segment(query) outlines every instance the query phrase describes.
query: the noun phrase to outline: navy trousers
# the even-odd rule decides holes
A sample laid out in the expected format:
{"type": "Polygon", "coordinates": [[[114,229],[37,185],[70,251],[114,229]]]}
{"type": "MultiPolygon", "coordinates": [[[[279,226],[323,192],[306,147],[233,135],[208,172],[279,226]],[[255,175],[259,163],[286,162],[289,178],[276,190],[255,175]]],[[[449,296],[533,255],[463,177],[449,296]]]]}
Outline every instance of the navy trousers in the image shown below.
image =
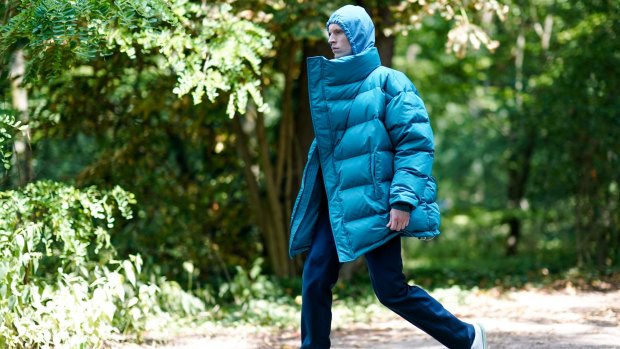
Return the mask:
{"type": "MultiPolygon", "coordinates": [[[[475,333],[473,326],[458,319],[425,291],[417,286],[407,285],[403,272],[400,237],[396,237],[380,247],[365,255],[373,288],[380,302],[393,311],[449,348],[462,349],[470,349],[475,333]]],[[[319,219],[311,247],[306,259],[303,271],[301,329],[302,349],[319,349],[330,348],[332,289],[336,283],[341,265],[338,259],[326,207],[322,206],[319,219]]]]}

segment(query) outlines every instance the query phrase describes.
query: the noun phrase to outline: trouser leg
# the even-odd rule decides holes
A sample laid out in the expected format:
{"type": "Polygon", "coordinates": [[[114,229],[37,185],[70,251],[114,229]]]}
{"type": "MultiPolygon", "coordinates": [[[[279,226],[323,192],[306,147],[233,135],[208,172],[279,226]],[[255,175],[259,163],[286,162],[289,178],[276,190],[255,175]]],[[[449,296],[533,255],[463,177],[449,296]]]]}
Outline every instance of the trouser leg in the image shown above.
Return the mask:
{"type": "Polygon", "coordinates": [[[474,330],[473,326],[460,320],[448,311],[436,300],[425,291],[417,286],[411,286],[406,283],[403,272],[400,237],[396,237],[380,247],[370,252],[365,255],[373,288],[380,302],[393,311],[414,325],[430,335],[447,347],[453,349],[469,349],[474,339],[474,330]]]}
{"type": "Polygon", "coordinates": [[[313,241],[304,265],[302,280],[302,302],[301,323],[302,349],[321,349],[330,347],[330,336],[332,315],[331,311],[332,301],[332,289],[337,281],[340,267],[333,236],[329,222],[327,210],[322,208],[313,241]]]}

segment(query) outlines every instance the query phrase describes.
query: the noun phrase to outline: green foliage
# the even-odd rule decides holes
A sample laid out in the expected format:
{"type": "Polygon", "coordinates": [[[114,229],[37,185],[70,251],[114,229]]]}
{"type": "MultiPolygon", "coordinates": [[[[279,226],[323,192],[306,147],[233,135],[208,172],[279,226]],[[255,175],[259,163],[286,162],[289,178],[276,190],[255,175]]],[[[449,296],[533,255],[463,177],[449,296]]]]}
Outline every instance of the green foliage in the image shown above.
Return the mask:
{"type": "Polygon", "coordinates": [[[49,120],[55,117],[46,112],[36,115],[41,125],[33,130],[34,152],[38,155],[34,170],[42,177],[61,181],[72,180],[81,186],[95,185],[100,186],[119,185],[135,194],[138,202],[135,212],[138,219],[121,222],[115,227],[112,242],[122,256],[140,253],[145,259],[146,268],[188,287],[188,275],[181,267],[184,262],[191,262],[195,267],[192,286],[202,286],[207,283],[215,284],[223,280],[226,272],[233,273],[235,265],[247,266],[261,253],[258,232],[252,225],[251,209],[247,204],[247,196],[234,139],[230,132],[230,121],[225,115],[225,106],[194,105],[188,95],[179,100],[170,92],[175,84],[174,77],[156,68],[158,57],[131,60],[124,55],[114,54],[107,62],[99,61],[84,69],[88,74],[75,71],[54,85],[53,90],[33,90],[32,101],[41,104],[41,111],[54,111],[62,115],[60,124],[49,120]],[[71,161],[65,161],[67,153],[72,153],[71,161]]]}
{"type": "Polygon", "coordinates": [[[183,262],[193,262],[196,266],[195,286],[219,282],[233,265],[247,265],[260,253],[257,233],[248,214],[245,189],[227,112],[233,104],[242,109],[258,82],[252,81],[260,68],[260,52],[266,53],[270,46],[266,32],[251,22],[239,19],[226,5],[208,4],[204,6],[189,2],[172,2],[176,17],[183,19],[175,27],[160,21],[130,29],[111,22],[111,31],[105,33],[110,53],[106,58],[96,57],[72,69],[65,69],[49,82],[36,80],[28,84],[29,93],[35,172],[42,178],[73,182],[79,185],[122,186],[136,194],[139,202],[135,213],[143,219],[122,222],[116,226],[112,241],[122,256],[139,253],[145,256],[147,268],[155,268],[154,272],[187,285],[186,275],[180,267],[183,262]],[[201,94],[197,99],[217,98],[214,104],[193,105],[189,94],[179,98],[172,90],[201,94]],[[72,161],[64,161],[70,152],[72,161]]]}
{"type": "Polygon", "coordinates": [[[221,285],[219,289],[219,296],[222,300],[228,294],[232,299],[237,306],[243,306],[243,310],[247,310],[248,302],[253,299],[263,299],[269,296],[274,295],[276,287],[262,272],[262,266],[263,260],[260,258],[255,260],[251,268],[247,271],[243,268],[239,266],[236,267],[236,273],[233,279],[228,282],[221,285]]]}
{"type": "Polygon", "coordinates": [[[129,31],[139,27],[151,27],[152,23],[159,21],[175,24],[175,18],[166,2],[162,1],[122,0],[107,2],[88,0],[73,1],[59,0],[42,0],[38,1],[21,1],[13,8],[6,9],[10,19],[2,31],[0,39],[0,54],[5,56],[15,49],[22,47],[30,51],[27,78],[40,78],[56,76],[68,67],[90,60],[101,54],[105,55],[110,53],[110,49],[107,45],[107,34],[120,27],[125,28],[129,31]]]}
{"type": "Polygon", "coordinates": [[[118,187],[104,192],[93,187],[81,190],[54,182],[43,181],[30,184],[21,190],[0,192],[0,214],[3,218],[0,222],[0,310],[0,346],[9,348],[58,347],[96,347],[112,334],[120,331],[139,334],[152,326],[151,322],[158,316],[167,315],[160,305],[165,303],[164,309],[173,310],[172,297],[182,296],[176,301],[185,304],[182,315],[204,310],[204,304],[182,293],[172,284],[160,281],[161,289],[154,284],[143,283],[140,279],[142,262],[140,256],[131,256],[129,260],[117,261],[113,259],[115,253],[107,230],[112,228],[118,215],[125,218],[132,218],[131,205],[135,203],[134,196],[118,187]]]}
{"type": "Polygon", "coordinates": [[[404,1],[396,1],[390,7],[394,17],[392,26],[382,29],[387,36],[397,32],[402,32],[406,34],[410,31],[420,29],[426,17],[439,16],[444,20],[451,21],[451,27],[447,35],[448,40],[445,44],[446,52],[454,54],[460,58],[464,58],[468,52],[477,52],[483,46],[492,52],[498,47],[499,42],[491,38],[482,26],[477,24],[477,17],[483,18],[480,22],[487,22],[491,17],[495,16],[503,21],[509,8],[504,1],[500,2],[496,0],[476,0],[460,1],[447,0],[429,1],[408,0],[404,1]]]}
{"type": "Polygon", "coordinates": [[[206,295],[199,297],[186,291],[177,283],[173,281],[168,281],[163,278],[161,278],[156,282],[159,287],[157,303],[164,312],[172,314],[179,317],[190,317],[195,316],[205,311],[205,302],[213,302],[207,293],[206,295]]]}
{"type": "Polygon", "coordinates": [[[612,1],[594,1],[571,4],[564,2],[558,11],[561,20],[556,39],[552,42],[555,53],[549,57],[548,68],[533,83],[532,89],[544,104],[540,108],[546,115],[541,124],[546,132],[541,137],[546,146],[540,156],[551,165],[546,167],[542,177],[537,178],[538,195],[545,196],[548,191],[555,193],[567,191],[573,194],[569,202],[574,218],[578,260],[581,267],[595,266],[602,270],[620,264],[620,175],[617,169],[620,165],[620,119],[618,115],[620,101],[613,97],[620,92],[620,54],[620,45],[617,40],[606,40],[620,35],[620,4],[612,1]]]}
{"type": "Polygon", "coordinates": [[[231,118],[236,111],[244,114],[250,96],[262,112],[267,108],[260,93],[261,57],[265,56],[271,48],[271,38],[267,32],[254,23],[238,18],[232,13],[229,5],[214,6],[205,10],[203,6],[194,5],[187,9],[187,17],[191,16],[192,24],[197,32],[195,36],[188,36],[186,30],[182,30],[177,27],[173,32],[163,31],[152,37],[153,33],[147,33],[136,40],[144,42],[145,48],[150,49],[149,44],[159,46],[159,50],[166,58],[169,65],[178,74],[178,85],[173,91],[181,97],[193,90],[192,96],[195,104],[202,102],[204,94],[212,103],[223,92],[229,93],[228,105],[226,111],[231,118]]]}
{"type": "Polygon", "coordinates": [[[235,275],[231,280],[221,283],[219,287],[217,303],[224,306],[224,311],[219,314],[214,314],[213,319],[217,321],[232,324],[245,323],[254,325],[284,327],[289,326],[292,319],[296,317],[297,310],[290,296],[285,293],[280,283],[264,274],[262,267],[263,261],[260,257],[253,262],[252,267],[248,270],[238,266],[235,275]]]}
{"type": "MultiPolygon", "coordinates": [[[[261,264],[265,248],[242,174],[246,165],[262,186],[266,171],[261,156],[278,163],[280,200],[286,202],[285,188],[295,195],[295,178],[303,165],[303,152],[280,141],[285,88],[289,89],[294,120],[293,143],[305,131],[299,112],[304,102],[300,76],[308,47],[324,37],[324,20],[342,2],[312,1],[220,1],[40,1],[0,3],[0,14],[11,19],[3,28],[0,45],[5,63],[14,49],[24,48],[29,66],[28,96],[34,170],[37,177],[71,183],[85,190],[46,181],[2,194],[3,240],[2,279],[0,346],[95,345],[112,333],[137,334],[172,322],[178,317],[205,317],[217,322],[288,326],[297,322],[299,285],[283,286],[261,264]],[[251,99],[262,109],[261,91],[274,109],[263,126],[251,112],[242,118],[252,164],[243,163],[238,153],[239,139],[228,116],[245,109],[251,99]],[[266,125],[267,155],[256,144],[255,129],[266,125]],[[135,194],[137,204],[129,193],[97,190],[119,185],[135,194]],[[295,154],[289,164],[281,161],[285,150],[295,154]],[[79,309],[85,317],[72,317],[72,309],[79,309]],[[118,219],[133,213],[138,219],[118,219]],[[205,303],[213,308],[205,314],[205,303]]],[[[569,275],[580,254],[602,271],[617,270],[620,187],[618,175],[618,78],[618,39],[618,4],[600,1],[512,2],[504,23],[491,20],[505,13],[497,1],[363,1],[386,35],[408,31],[412,35],[397,40],[394,65],[412,78],[429,108],[437,142],[436,171],[444,220],[442,238],[430,243],[411,241],[406,262],[416,283],[432,288],[459,285],[467,287],[523,286],[569,275]],[[506,218],[522,221],[521,255],[505,258],[503,245],[510,230],[506,218]],[[522,201],[509,206],[510,171],[530,168],[522,201]],[[454,53],[470,52],[461,60],[446,52],[445,36],[454,53]],[[391,10],[396,23],[382,23],[385,9],[391,10]],[[496,50],[494,54],[469,49],[484,44],[496,50]],[[530,159],[522,155],[531,144],[537,145],[530,159]],[[523,64],[517,69],[516,52],[523,53],[523,64]],[[551,32],[545,30],[547,17],[554,19],[551,32]],[[470,23],[479,22],[489,37],[470,23]]],[[[342,281],[336,288],[335,311],[361,317],[376,302],[364,278],[356,288],[342,281]]],[[[3,166],[8,166],[13,137],[21,126],[5,115],[0,122],[3,166]]],[[[10,97],[9,79],[0,82],[4,111],[10,97]]]]}
{"type": "MultiPolygon", "coordinates": [[[[267,85],[274,74],[295,76],[303,62],[290,69],[283,65],[295,51],[285,49],[292,43],[300,48],[306,40],[323,40],[325,17],[343,3],[299,1],[291,3],[277,1],[225,2],[196,3],[188,1],[154,2],[152,6],[169,8],[151,11],[144,7],[147,2],[133,1],[98,3],[92,2],[35,1],[22,4],[23,14],[19,18],[27,28],[28,20],[39,21],[26,10],[39,4],[53,4],[58,8],[72,8],[78,29],[99,23],[106,28],[92,32],[90,43],[98,55],[80,60],[72,58],[71,47],[60,45],[61,41],[42,41],[26,29],[19,38],[17,32],[3,37],[3,42],[25,45],[27,55],[36,52],[63,52],[66,67],[47,82],[46,70],[31,74],[33,78],[27,87],[29,91],[34,160],[32,165],[39,177],[63,181],[75,181],[78,185],[121,186],[136,194],[139,204],[136,212],[141,219],[118,224],[112,241],[123,256],[139,253],[145,257],[147,267],[182,284],[197,287],[220,283],[237,265],[248,266],[265,249],[255,222],[256,209],[248,205],[248,195],[230,121],[225,116],[244,106],[251,96],[260,109],[259,78],[267,85]],[[195,275],[186,274],[180,266],[184,261],[195,264],[195,275]],[[217,99],[214,104],[193,106],[189,103],[204,99],[217,99]],[[176,99],[170,90],[185,96],[176,99]]],[[[275,152],[283,152],[286,147],[278,147],[278,117],[268,125],[269,148],[275,152]]],[[[380,23],[378,10],[387,8],[380,2],[370,1],[365,4],[380,23]]],[[[59,11],[53,10],[55,21],[73,23],[59,11]]],[[[29,58],[30,68],[52,67],[29,58]]],[[[262,182],[264,166],[257,166],[257,178],[262,182]]],[[[251,138],[250,153],[257,162],[255,147],[251,138]]],[[[295,179],[288,184],[291,193],[295,191],[295,179]]],[[[274,95],[280,93],[282,86],[274,86],[274,95]]],[[[248,118],[250,129],[254,121],[248,118]]]]}
{"type": "Polygon", "coordinates": [[[174,90],[180,97],[191,92],[195,103],[203,102],[203,95],[212,103],[222,92],[228,96],[227,114],[231,117],[236,111],[244,112],[250,97],[262,111],[266,108],[259,90],[261,60],[271,49],[270,35],[257,25],[232,14],[230,4],[197,4],[184,0],[173,1],[116,0],[112,2],[82,0],[77,2],[62,0],[40,0],[36,1],[22,1],[17,8],[4,10],[12,16],[0,35],[0,54],[6,63],[12,51],[23,46],[27,52],[27,81],[59,77],[66,69],[81,63],[87,63],[100,55],[109,56],[113,50],[119,50],[135,60],[138,53],[149,54],[154,51],[163,56],[162,68],[172,70],[178,76],[178,83],[174,90]]]}
{"type": "Polygon", "coordinates": [[[521,242],[519,255],[513,256],[505,256],[504,245],[505,237],[508,231],[508,226],[502,223],[504,213],[500,211],[485,211],[478,209],[464,212],[454,215],[444,215],[442,223],[444,233],[435,241],[427,243],[407,239],[404,244],[405,256],[409,256],[405,261],[406,274],[417,284],[430,289],[458,286],[465,288],[519,288],[527,286],[545,286],[565,277],[566,273],[574,267],[576,262],[574,246],[574,241],[561,240],[569,225],[565,225],[552,230],[541,232],[539,227],[544,225],[543,219],[549,221],[549,217],[524,217],[524,231],[528,232],[521,242]],[[539,231],[539,235],[529,234],[530,231],[539,231]]]}
{"type": "MultiPolygon", "coordinates": [[[[451,30],[440,18],[428,18],[420,31],[399,42],[395,65],[408,73],[419,88],[430,112],[436,136],[437,153],[435,170],[439,181],[439,196],[445,218],[441,228],[445,236],[477,240],[464,258],[470,259],[492,248],[498,252],[494,258],[503,258],[501,242],[512,232],[508,221],[516,219],[520,224],[522,253],[543,253],[537,245],[552,245],[564,252],[558,257],[568,264],[605,270],[620,262],[618,224],[619,220],[618,161],[618,100],[610,97],[618,94],[618,56],[608,53],[618,51],[618,42],[604,37],[618,35],[618,4],[609,1],[544,3],[505,1],[511,9],[502,23],[488,23],[493,36],[500,44],[493,55],[483,52],[474,53],[459,61],[444,54],[435,37],[451,30]],[[468,223],[462,227],[454,220],[468,223]]],[[[462,253],[457,241],[449,251],[453,256],[462,253]]],[[[441,262],[447,255],[434,257],[441,262]]]]}
{"type": "Polygon", "coordinates": [[[14,117],[10,115],[6,114],[0,114],[0,163],[4,169],[8,171],[10,169],[11,163],[10,159],[13,154],[11,148],[13,144],[13,139],[15,135],[18,131],[24,131],[28,126],[22,125],[20,121],[16,121],[14,117]]]}
{"type": "Polygon", "coordinates": [[[0,223],[0,240],[2,255],[0,279],[2,281],[0,290],[3,325],[0,334],[0,343],[8,347],[32,347],[52,344],[74,346],[94,344],[111,331],[111,322],[115,309],[110,293],[119,288],[106,281],[100,271],[111,251],[106,228],[113,224],[115,206],[125,216],[130,216],[128,205],[133,199],[130,194],[117,188],[110,192],[102,193],[93,188],[82,191],[51,182],[37,182],[29,185],[20,191],[0,192],[0,211],[3,219],[0,223]],[[102,255],[96,260],[89,259],[90,254],[102,255]],[[89,251],[91,243],[95,249],[89,251]],[[96,281],[92,287],[89,281],[96,281]]]}

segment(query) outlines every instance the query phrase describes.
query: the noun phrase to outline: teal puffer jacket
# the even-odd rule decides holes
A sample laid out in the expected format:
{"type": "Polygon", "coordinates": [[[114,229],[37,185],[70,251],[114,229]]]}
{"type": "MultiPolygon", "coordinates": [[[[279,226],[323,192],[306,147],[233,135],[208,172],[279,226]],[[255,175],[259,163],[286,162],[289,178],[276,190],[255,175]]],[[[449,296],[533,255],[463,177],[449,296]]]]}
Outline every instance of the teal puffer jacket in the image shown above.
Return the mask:
{"type": "Polygon", "coordinates": [[[436,202],[436,183],[431,175],[434,152],[433,134],[426,109],[414,86],[404,74],[381,65],[377,49],[373,47],[357,54],[332,60],[321,57],[308,58],[309,93],[315,138],[310,148],[300,190],[292,213],[289,252],[291,257],[310,248],[323,192],[316,180],[321,169],[329,210],[330,220],[340,262],[351,261],[399,235],[423,238],[432,238],[439,234],[440,215],[436,202]],[[404,203],[413,206],[409,225],[404,231],[396,232],[387,228],[391,206],[404,203]]]}

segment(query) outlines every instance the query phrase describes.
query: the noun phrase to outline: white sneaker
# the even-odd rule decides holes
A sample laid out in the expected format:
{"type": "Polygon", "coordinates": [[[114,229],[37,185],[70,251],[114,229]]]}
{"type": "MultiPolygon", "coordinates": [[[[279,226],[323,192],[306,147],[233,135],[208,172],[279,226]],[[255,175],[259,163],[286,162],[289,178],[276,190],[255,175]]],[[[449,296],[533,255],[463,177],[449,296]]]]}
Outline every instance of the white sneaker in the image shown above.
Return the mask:
{"type": "Polygon", "coordinates": [[[487,347],[486,332],[484,328],[481,324],[477,323],[473,325],[475,330],[475,337],[471,347],[471,349],[488,349],[487,347]]]}

